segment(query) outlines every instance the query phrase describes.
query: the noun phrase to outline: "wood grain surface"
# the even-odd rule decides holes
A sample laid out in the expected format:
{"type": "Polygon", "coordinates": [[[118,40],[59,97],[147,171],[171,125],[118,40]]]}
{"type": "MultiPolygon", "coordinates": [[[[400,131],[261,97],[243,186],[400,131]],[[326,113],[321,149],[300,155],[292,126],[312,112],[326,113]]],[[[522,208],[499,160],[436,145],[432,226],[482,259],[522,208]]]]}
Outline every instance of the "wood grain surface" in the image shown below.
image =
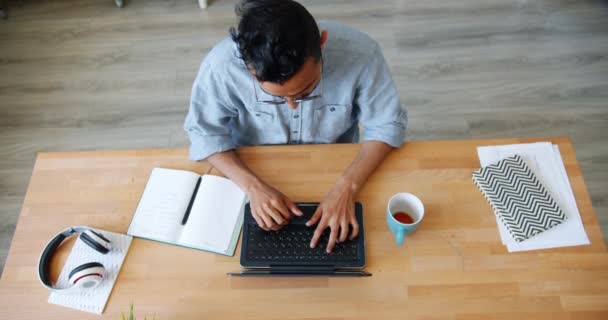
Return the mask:
{"type": "MultiPolygon", "coordinates": [[[[225,273],[239,270],[240,243],[234,258],[138,239],[134,240],[102,318],[115,319],[133,302],[139,318],[156,314],[157,319],[535,319],[608,319],[608,253],[571,142],[568,138],[532,139],[471,140],[412,142],[393,152],[372,176],[358,197],[364,208],[368,271],[374,274],[369,278],[284,278],[280,279],[228,278],[225,273]],[[492,209],[471,181],[471,172],[479,167],[476,146],[527,142],[551,141],[559,145],[575,196],[591,245],[509,254],[501,243],[492,209]],[[426,208],[425,218],[417,231],[400,247],[394,244],[394,238],[386,225],[384,214],[388,199],[396,192],[410,192],[419,196],[426,208]]],[[[69,225],[87,225],[116,232],[126,232],[151,169],[156,166],[206,173],[209,169],[208,164],[187,161],[187,149],[42,153],[38,155],[0,286],[0,319],[99,319],[99,317],[46,303],[50,293],[37,282],[36,264],[40,251],[53,234],[69,225]]],[[[238,152],[247,164],[265,180],[296,201],[318,201],[331,186],[357,152],[358,144],[260,147],[241,148],[238,152]]],[[[70,246],[64,245],[54,260],[52,274],[56,276],[70,246]]]]}

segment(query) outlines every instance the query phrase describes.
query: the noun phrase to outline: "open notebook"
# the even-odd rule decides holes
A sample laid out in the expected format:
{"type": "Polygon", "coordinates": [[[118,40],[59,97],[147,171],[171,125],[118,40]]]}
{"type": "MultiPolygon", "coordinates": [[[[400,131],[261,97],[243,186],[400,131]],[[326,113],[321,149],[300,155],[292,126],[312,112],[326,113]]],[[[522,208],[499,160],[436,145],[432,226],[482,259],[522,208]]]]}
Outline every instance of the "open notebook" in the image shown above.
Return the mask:
{"type": "Polygon", "coordinates": [[[132,236],[232,256],[235,250],[243,220],[243,210],[246,197],[243,191],[231,181],[221,177],[210,175],[201,176],[195,173],[187,171],[159,168],[154,168],[146,186],[127,233],[132,236]]]}

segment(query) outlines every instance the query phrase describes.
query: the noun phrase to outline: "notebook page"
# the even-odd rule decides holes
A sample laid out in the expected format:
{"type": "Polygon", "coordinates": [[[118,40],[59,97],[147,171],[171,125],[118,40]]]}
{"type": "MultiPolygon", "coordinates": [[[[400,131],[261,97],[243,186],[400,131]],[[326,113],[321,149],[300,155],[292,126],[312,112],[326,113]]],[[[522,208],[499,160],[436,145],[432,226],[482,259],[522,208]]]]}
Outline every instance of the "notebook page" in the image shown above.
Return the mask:
{"type": "Polygon", "coordinates": [[[204,175],[194,202],[191,209],[190,215],[179,240],[179,244],[190,247],[202,249],[225,254],[230,244],[234,233],[238,229],[236,225],[242,212],[243,206],[245,199],[245,194],[238,186],[228,179],[211,175],[204,175]]]}
{"type": "Polygon", "coordinates": [[[141,198],[128,231],[129,235],[170,243],[175,243],[182,229],[181,223],[188,206],[197,182],[200,176],[192,172],[187,171],[159,168],[154,168],[151,173],[150,177],[141,198]]]}

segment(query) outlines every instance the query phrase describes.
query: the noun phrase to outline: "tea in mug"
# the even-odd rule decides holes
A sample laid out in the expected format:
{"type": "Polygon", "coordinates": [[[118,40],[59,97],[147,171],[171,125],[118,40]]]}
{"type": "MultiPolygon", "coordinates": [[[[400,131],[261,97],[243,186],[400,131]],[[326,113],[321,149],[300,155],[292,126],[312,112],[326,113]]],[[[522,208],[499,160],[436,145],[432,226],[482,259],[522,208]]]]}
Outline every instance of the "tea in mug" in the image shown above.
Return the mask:
{"type": "Polygon", "coordinates": [[[408,213],[404,212],[397,212],[393,214],[393,217],[399,222],[405,224],[411,224],[415,222],[415,221],[408,213]]]}

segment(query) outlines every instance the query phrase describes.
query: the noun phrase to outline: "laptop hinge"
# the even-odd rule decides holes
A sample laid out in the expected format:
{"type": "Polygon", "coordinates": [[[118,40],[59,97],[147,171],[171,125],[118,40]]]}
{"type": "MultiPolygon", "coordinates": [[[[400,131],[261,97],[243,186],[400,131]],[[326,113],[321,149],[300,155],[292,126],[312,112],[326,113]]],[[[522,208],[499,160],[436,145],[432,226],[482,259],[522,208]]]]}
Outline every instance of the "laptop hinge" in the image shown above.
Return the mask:
{"type": "Polygon", "coordinates": [[[274,265],[270,265],[270,273],[283,273],[306,274],[312,274],[333,273],[336,269],[334,265],[325,265],[327,266],[319,265],[278,265],[280,266],[274,265]]]}

